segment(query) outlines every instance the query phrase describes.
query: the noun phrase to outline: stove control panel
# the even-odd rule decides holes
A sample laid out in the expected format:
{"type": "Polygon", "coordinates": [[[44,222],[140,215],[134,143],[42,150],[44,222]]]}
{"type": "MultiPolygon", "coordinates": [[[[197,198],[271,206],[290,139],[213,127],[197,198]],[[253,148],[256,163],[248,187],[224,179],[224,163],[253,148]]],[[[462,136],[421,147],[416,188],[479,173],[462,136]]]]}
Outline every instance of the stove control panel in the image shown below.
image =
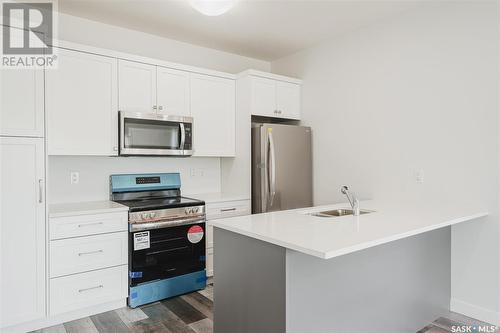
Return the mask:
{"type": "Polygon", "coordinates": [[[170,220],[181,220],[193,218],[205,218],[205,205],[200,205],[198,206],[172,208],[153,210],[146,211],[134,212],[129,213],[129,223],[139,223],[156,222],[170,220]]]}

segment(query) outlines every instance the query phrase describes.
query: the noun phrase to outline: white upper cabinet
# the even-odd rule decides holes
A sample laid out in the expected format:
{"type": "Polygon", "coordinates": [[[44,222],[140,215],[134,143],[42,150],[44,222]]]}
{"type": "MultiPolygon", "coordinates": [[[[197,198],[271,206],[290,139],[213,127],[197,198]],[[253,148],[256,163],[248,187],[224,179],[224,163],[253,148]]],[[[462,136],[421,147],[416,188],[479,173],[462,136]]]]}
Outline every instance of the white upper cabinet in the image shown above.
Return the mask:
{"type": "Polygon", "coordinates": [[[301,91],[300,80],[267,73],[250,70],[248,72],[251,89],[251,114],[259,116],[271,117],[300,120],[300,97],[301,91]]]}
{"type": "Polygon", "coordinates": [[[276,107],[276,82],[270,79],[257,77],[252,77],[252,115],[270,116],[275,115],[276,107]]]}
{"type": "Polygon", "coordinates": [[[118,74],[119,80],[119,111],[135,112],[150,113],[156,111],[156,66],[153,65],[119,59],[119,70],[118,74]]]}
{"type": "Polygon", "coordinates": [[[44,138],[26,138],[0,137],[0,181],[1,185],[0,206],[0,245],[0,258],[2,267],[0,279],[0,332],[6,327],[45,317],[45,224],[45,185],[44,138]]]}
{"type": "Polygon", "coordinates": [[[190,95],[191,107],[191,114],[194,119],[193,140],[194,138],[194,156],[235,156],[235,81],[231,79],[221,78],[208,75],[196,74],[191,74],[190,83],[191,91],[190,95]]]}
{"type": "Polygon", "coordinates": [[[189,97],[189,73],[184,71],[176,70],[158,66],[157,69],[157,111],[163,114],[185,116],[190,116],[189,97]]]}
{"type": "Polygon", "coordinates": [[[47,70],[48,155],[117,155],[117,139],[118,113],[117,103],[118,99],[117,74],[117,62],[115,58],[62,49],[58,50],[58,69],[47,70]]]}
{"type": "Polygon", "coordinates": [[[300,86],[297,84],[286,82],[280,81],[276,81],[276,108],[278,112],[279,117],[295,119],[300,119],[300,86]]]}
{"type": "Polygon", "coordinates": [[[156,112],[164,114],[186,116],[190,114],[189,101],[189,73],[184,71],[153,65],[124,60],[119,59],[119,110],[146,113],[151,113],[156,112]]]}
{"type": "Polygon", "coordinates": [[[44,137],[44,73],[43,69],[0,69],[1,88],[0,95],[1,106],[0,121],[0,135],[11,136],[19,136],[40,137],[44,137]]]}

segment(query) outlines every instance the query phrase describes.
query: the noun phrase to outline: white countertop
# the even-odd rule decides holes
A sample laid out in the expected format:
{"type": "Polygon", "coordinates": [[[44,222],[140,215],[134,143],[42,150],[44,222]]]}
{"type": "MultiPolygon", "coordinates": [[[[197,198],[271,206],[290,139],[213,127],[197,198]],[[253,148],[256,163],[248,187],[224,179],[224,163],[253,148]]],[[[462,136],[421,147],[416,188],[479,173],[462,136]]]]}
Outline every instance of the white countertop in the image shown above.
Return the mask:
{"type": "Polygon", "coordinates": [[[213,193],[205,193],[183,194],[183,196],[189,197],[205,201],[205,203],[213,203],[231,201],[246,200],[250,200],[250,195],[220,192],[215,192],[213,193]]]}
{"type": "Polygon", "coordinates": [[[356,217],[352,216],[334,217],[320,217],[308,215],[307,212],[314,212],[323,211],[335,208],[348,208],[350,204],[340,204],[236,217],[211,221],[213,226],[317,257],[327,259],[343,255],[433,230],[482,217],[489,215],[485,207],[480,207],[469,204],[452,204],[436,203],[418,204],[413,202],[400,204],[371,201],[365,201],[360,204],[362,210],[373,210],[374,212],[356,217]]]}
{"type": "Polygon", "coordinates": [[[93,214],[108,213],[123,211],[128,211],[128,207],[115,202],[105,200],[107,201],[101,201],[81,202],[71,203],[49,204],[49,217],[58,217],[93,214]]]}

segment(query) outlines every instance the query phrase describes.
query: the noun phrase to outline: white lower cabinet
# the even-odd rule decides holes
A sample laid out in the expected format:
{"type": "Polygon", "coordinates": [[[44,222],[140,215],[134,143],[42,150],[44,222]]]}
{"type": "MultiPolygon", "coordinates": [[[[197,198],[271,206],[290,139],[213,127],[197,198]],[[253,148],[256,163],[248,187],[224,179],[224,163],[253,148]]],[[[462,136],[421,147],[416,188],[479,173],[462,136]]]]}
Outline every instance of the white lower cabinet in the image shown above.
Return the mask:
{"type": "Polygon", "coordinates": [[[123,265],[127,264],[128,255],[127,251],[128,233],[124,231],[116,233],[90,236],[59,240],[50,242],[50,277],[52,278],[72,274],[114,266],[123,265]]]}
{"type": "Polygon", "coordinates": [[[107,303],[125,299],[128,294],[128,233],[127,229],[128,211],[57,217],[49,217],[49,223],[51,240],[49,244],[50,254],[49,311],[51,316],[100,305],[107,303]]]}
{"type": "Polygon", "coordinates": [[[218,219],[247,215],[251,214],[251,204],[250,200],[236,200],[234,201],[229,201],[209,203],[206,204],[207,216],[206,255],[206,266],[207,276],[213,276],[214,273],[213,268],[214,246],[213,237],[213,228],[210,224],[210,221],[218,219]]]}
{"type": "Polygon", "coordinates": [[[45,300],[46,289],[45,284],[46,279],[45,260],[45,179],[44,138],[24,138],[0,137],[0,238],[0,258],[1,262],[0,277],[0,332],[3,328],[26,322],[44,318],[46,313],[45,300]]]}
{"type": "Polygon", "coordinates": [[[105,233],[116,232],[127,230],[128,226],[128,215],[121,212],[116,213],[94,214],[57,217],[52,217],[50,220],[50,239],[53,240],[75,237],[93,235],[105,233]]]}
{"type": "Polygon", "coordinates": [[[127,297],[127,266],[118,266],[109,268],[56,278],[50,280],[50,314],[55,315],[84,308],[98,305],[104,303],[113,301],[127,297]]]}

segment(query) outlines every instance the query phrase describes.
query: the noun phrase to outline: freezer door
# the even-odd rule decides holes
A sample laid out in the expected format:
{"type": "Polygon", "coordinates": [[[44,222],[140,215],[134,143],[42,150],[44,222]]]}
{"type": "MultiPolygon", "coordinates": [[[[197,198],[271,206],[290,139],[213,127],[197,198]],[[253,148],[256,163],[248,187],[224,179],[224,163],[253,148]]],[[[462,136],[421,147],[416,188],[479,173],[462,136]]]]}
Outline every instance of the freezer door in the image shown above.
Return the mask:
{"type": "Polygon", "coordinates": [[[253,199],[254,205],[254,213],[275,211],[312,206],[312,167],[311,144],[311,131],[309,127],[269,124],[264,124],[253,130],[253,157],[252,161],[254,173],[253,182],[254,195],[253,199]]]}

